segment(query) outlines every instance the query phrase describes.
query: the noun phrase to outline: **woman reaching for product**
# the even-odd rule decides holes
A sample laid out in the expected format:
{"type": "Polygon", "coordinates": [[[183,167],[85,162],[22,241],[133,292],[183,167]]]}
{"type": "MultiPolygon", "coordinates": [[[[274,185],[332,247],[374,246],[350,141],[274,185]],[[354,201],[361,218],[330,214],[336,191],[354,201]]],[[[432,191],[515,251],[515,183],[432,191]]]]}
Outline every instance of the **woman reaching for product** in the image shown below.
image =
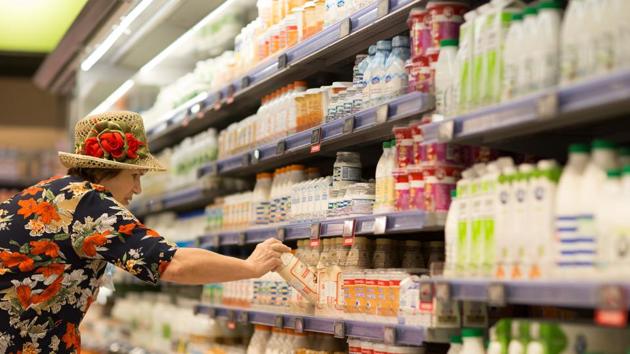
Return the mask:
{"type": "Polygon", "coordinates": [[[68,169],[68,175],[43,181],[26,189],[0,205],[0,353],[72,353],[81,351],[78,327],[85,313],[95,298],[107,263],[112,263],[142,280],[155,284],[160,280],[183,284],[201,284],[259,277],[281,265],[280,255],[291,250],[276,239],[270,239],[258,245],[247,260],[223,256],[203,249],[178,248],[138,221],[126,207],[134,195],[141,192],[140,177],[147,171],[163,171],[164,167],[149,153],[141,115],[131,112],[112,112],[81,119],[75,127],[75,154],[59,152],[61,161],[68,169]]]}

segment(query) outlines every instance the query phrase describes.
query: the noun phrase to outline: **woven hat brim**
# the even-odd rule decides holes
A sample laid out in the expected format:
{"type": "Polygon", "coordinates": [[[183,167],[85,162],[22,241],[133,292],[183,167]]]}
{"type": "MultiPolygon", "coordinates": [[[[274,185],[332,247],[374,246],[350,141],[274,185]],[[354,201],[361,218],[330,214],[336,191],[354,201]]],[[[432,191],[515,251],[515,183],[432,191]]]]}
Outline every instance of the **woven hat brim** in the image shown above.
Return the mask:
{"type": "Polygon", "coordinates": [[[124,163],[96,157],[70,153],[58,151],[60,161],[66,168],[91,168],[114,169],[127,169],[138,170],[161,171],[166,171],[166,168],[153,155],[149,154],[146,157],[137,159],[134,164],[124,163]]]}

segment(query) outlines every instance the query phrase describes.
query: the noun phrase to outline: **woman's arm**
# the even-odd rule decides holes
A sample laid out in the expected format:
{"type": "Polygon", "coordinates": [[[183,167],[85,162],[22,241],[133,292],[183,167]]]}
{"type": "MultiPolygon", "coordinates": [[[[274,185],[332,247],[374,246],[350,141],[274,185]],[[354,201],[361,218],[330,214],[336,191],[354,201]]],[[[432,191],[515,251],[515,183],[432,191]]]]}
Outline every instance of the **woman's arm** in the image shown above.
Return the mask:
{"type": "Polygon", "coordinates": [[[161,275],[161,280],[180,284],[195,285],[216,282],[222,282],[259,277],[281,265],[280,254],[291,250],[276,239],[269,239],[257,245],[253,253],[246,260],[225,256],[199,248],[181,248],[177,250],[170,263],[161,275]]]}

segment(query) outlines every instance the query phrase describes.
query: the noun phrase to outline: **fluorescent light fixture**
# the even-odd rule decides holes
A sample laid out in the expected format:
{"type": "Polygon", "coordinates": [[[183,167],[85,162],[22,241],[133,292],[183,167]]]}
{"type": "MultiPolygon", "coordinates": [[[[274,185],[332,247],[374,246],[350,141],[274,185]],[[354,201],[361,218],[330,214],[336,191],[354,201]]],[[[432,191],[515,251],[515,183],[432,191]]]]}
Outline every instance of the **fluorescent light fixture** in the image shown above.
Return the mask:
{"type": "Polygon", "coordinates": [[[102,113],[106,111],[113,105],[125,94],[134,86],[135,82],[131,79],[126,81],[108,97],[92,111],[88,114],[90,115],[102,113]]]}
{"type": "Polygon", "coordinates": [[[131,24],[154,0],[143,0],[135,7],[126,16],[122,17],[121,21],[101,44],[81,63],[81,68],[84,72],[90,70],[95,63],[102,58],[102,57],[112,46],[116,41],[128,28],[131,24]]]}
{"type": "Polygon", "coordinates": [[[144,73],[151,71],[154,67],[164,60],[171,52],[188,39],[196,32],[211,21],[218,19],[223,13],[227,9],[234,6],[239,3],[239,0],[228,0],[224,2],[213,11],[177,39],[151,60],[142,67],[139,72],[144,73]]]}

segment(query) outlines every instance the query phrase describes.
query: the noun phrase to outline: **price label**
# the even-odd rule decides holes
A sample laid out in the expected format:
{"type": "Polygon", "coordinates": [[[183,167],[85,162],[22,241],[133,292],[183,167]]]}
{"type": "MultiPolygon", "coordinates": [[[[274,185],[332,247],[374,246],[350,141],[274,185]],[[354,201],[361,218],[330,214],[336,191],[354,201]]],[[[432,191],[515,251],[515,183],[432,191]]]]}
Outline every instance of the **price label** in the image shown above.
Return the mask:
{"type": "Polygon", "coordinates": [[[195,117],[198,119],[200,119],[204,117],[206,112],[205,103],[206,102],[201,102],[192,107],[195,108],[196,112],[194,112],[195,117]]]}
{"type": "Polygon", "coordinates": [[[342,129],[343,134],[348,134],[352,132],[354,128],[354,124],[355,118],[353,117],[348,117],[344,120],[343,131],[342,129]]]}
{"type": "Polygon", "coordinates": [[[377,17],[382,17],[388,14],[390,10],[390,7],[389,0],[380,0],[378,1],[377,10],[377,17]]]}
{"type": "Polygon", "coordinates": [[[448,121],[443,122],[439,125],[438,132],[438,137],[437,137],[439,142],[448,142],[452,140],[454,136],[454,123],[453,119],[448,121]]]}
{"type": "Polygon", "coordinates": [[[387,225],[387,220],[388,220],[387,216],[379,216],[374,219],[374,223],[373,232],[376,235],[381,235],[386,233],[387,225]]]}
{"type": "Polygon", "coordinates": [[[608,285],[600,288],[598,295],[598,305],[595,314],[595,322],[600,325],[614,327],[625,327],[627,323],[628,296],[624,288],[616,285],[608,285]]]}
{"type": "Polygon", "coordinates": [[[310,246],[313,247],[319,247],[320,241],[320,223],[315,223],[311,225],[310,232],[310,246]]]}
{"type": "Polygon", "coordinates": [[[278,58],[278,69],[281,69],[279,70],[286,68],[288,64],[288,58],[286,54],[281,54],[278,58]]]}
{"type": "Polygon", "coordinates": [[[340,22],[339,33],[339,38],[343,38],[349,35],[351,31],[352,27],[352,24],[350,18],[346,18],[340,22]]]}
{"type": "Polygon", "coordinates": [[[350,220],[345,220],[344,223],[342,232],[343,240],[343,245],[346,246],[352,246],[353,244],[355,233],[355,229],[356,223],[354,219],[348,219],[350,220]]]}
{"type": "Polygon", "coordinates": [[[276,315],[274,321],[274,327],[282,329],[284,326],[284,317],[281,315],[276,315]]]}
{"type": "Polygon", "coordinates": [[[217,317],[217,312],[216,308],[212,307],[208,308],[208,316],[213,319],[217,317]]]}
{"type": "Polygon", "coordinates": [[[251,84],[251,80],[249,76],[243,76],[241,80],[241,89],[244,89],[250,86],[251,84]]]}
{"type": "Polygon", "coordinates": [[[213,105],[213,109],[217,111],[221,109],[222,104],[222,100],[223,98],[221,93],[219,93],[218,96],[213,105]]]}
{"type": "Polygon", "coordinates": [[[294,329],[296,333],[304,333],[304,322],[303,318],[299,317],[296,317],[295,320],[295,324],[294,329]]]}
{"type": "Polygon", "coordinates": [[[311,145],[310,152],[312,153],[316,153],[320,151],[321,149],[321,128],[317,128],[312,130],[311,137],[311,145]]]}
{"type": "Polygon", "coordinates": [[[246,243],[246,233],[242,232],[241,231],[238,235],[238,245],[240,246],[244,246],[246,243]]]}
{"type": "Polygon", "coordinates": [[[183,127],[187,127],[189,123],[190,120],[188,115],[182,120],[181,125],[183,127]]]}
{"type": "Polygon", "coordinates": [[[252,164],[256,164],[260,161],[261,155],[261,151],[258,149],[256,149],[252,152],[251,157],[251,162],[252,164]]]}
{"type": "Polygon", "coordinates": [[[451,300],[451,289],[450,284],[446,283],[436,283],[435,288],[435,295],[437,300],[441,302],[447,302],[451,300]]]}
{"type": "Polygon", "coordinates": [[[345,337],[345,323],[341,321],[338,321],[334,322],[334,337],[337,338],[344,339],[345,337]]]}
{"type": "Polygon", "coordinates": [[[389,327],[389,326],[384,328],[384,343],[388,345],[394,345],[396,342],[396,328],[394,327],[389,327]]]}
{"type": "Polygon", "coordinates": [[[245,324],[249,323],[249,316],[248,312],[244,311],[240,311],[242,312],[239,312],[238,321],[243,324],[245,324]]]}
{"type": "Polygon", "coordinates": [[[281,227],[276,229],[276,237],[279,241],[283,242],[285,241],[286,233],[286,229],[281,227]]]}
{"type": "Polygon", "coordinates": [[[376,123],[379,124],[385,123],[387,121],[389,114],[389,106],[386,104],[377,108],[376,113],[376,123]]]}
{"type": "Polygon", "coordinates": [[[250,154],[248,153],[244,153],[246,154],[242,155],[242,160],[241,162],[243,167],[249,166],[250,162],[250,154]]]}
{"type": "Polygon", "coordinates": [[[428,282],[422,282],[420,285],[420,302],[425,303],[430,303],[433,301],[434,291],[434,287],[432,283],[428,282]]]}
{"type": "Polygon", "coordinates": [[[539,119],[550,119],[556,117],[558,113],[558,97],[556,92],[552,92],[545,95],[540,98],[537,103],[537,111],[539,119]]]}
{"type": "Polygon", "coordinates": [[[227,314],[227,325],[228,329],[233,330],[237,329],[236,328],[236,314],[233,310],[229,310],[227,314]]]}
{"type": "Polygon", "coordinates": [[[502,307],[506,306],[507,302],[506,289],[504,284],[500,283],[492,283],[488,285],[487,291],[488,305],[498,307],[502,307]]]}
{"type": "Polygon", "coordinates": [[[218,234],[214,235],[213,234],[212,240],[212,244],[215,249],[219,248],[220,246],[220,235],[218,234]]]}
{"type": "Polygon", "coordinates": [[[234,101],[234,95],[236,91],[234,86],[233,85],[229,85],[227,89],[227,96],[226,103],[228,104],[232,104],[234,101]]]}
{"type": "Polygon", "coordinates": [[[276,155],[282,155],[285,153],[286,149],[286,141],[282,140],[278,142],[276,148],[276,155]]]}
{"type": "MultiPolygon", "coordinates": [[[[212,177],[214,177],[218,176],[218,165],[216,161],[212,161],[208,166],[207,170],[208,172],[206,173],[212,177]]],[[[200,174],[198,177],[202,177],[200,174]]]]}

